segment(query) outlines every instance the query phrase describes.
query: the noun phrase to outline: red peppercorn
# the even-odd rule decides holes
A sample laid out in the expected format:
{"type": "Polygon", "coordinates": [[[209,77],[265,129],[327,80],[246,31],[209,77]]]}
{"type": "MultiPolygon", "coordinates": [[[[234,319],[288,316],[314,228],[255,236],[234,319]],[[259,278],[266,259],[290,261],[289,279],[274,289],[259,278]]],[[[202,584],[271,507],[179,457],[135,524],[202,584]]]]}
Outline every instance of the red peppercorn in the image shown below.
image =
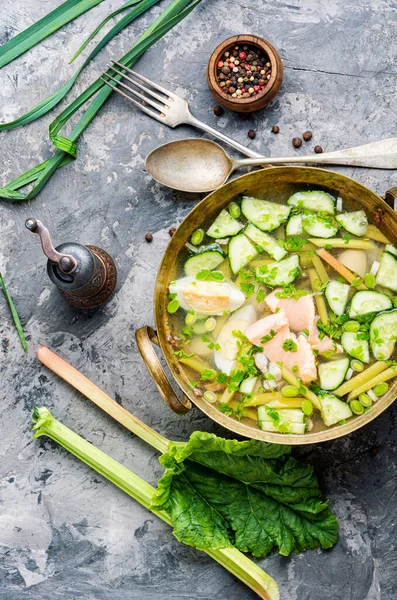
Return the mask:
{"type": "Polygon", "coordinates": [[[262,67],[261,66],[257,66],[257,71],[261,71],[262,69],[262,67]]]}
{"type": "Polygon", "coordinates": [[[245,70],[249,71],[251,70],[251,66],[247,64],[244,65],[245,70]]]}
{"type": "Polygon", "coordinates": [[[246,92],[245,88],[242,88],[241,90],[242,94],[246,93],[246,92]]]}
{"type": "Polygon", "coordinates": [[[254,85],[254,91],[257,92],[261,89],[261,86],[257,85],[254,85]]]}
{"type": "Polygon", "coordinates": [[[241,60],[245,60],[247,55],[246,56],[246,52],[243,52],[243,51],[239,53],[239,57],[241,60]]]}
{"type": "Polygon", "coordinates": [[[224,62],[223,61],[219,61],[218,63],[218,67],[221,68],[224,66],[224,62]]]}

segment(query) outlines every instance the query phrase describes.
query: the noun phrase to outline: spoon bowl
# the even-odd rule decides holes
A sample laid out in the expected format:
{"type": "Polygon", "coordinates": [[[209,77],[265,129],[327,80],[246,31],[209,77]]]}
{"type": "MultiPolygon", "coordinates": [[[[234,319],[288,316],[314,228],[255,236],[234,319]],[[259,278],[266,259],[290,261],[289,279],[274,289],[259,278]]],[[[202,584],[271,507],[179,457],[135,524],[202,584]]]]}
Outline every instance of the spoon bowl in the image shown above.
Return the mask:
{"type": "Polygon", "coordinates": [[[187,138],[162,145],[152,151],[146,158],[146,171],[158,182],[174,189],[190,192],[209,192],[224,184],[233,170],[233,162],[219,145],[209,140],[198,138],[187,138]]]}
{"type": "Polygon", "coordinates": [[[301,163],[312,164],[332,164],[383,169],[397,169],[397,138],[391,138],[339,151],[310,155],[298,155],[291,157],[271,157],[261,156],[257,158],[233,159],[228,156],[221,146],[212,141],[201,138],[187,138],[162,145],[151,152],[146,159],[146,170],[155,180],[164,185],[181,191],[198,193],[211,191],[217,189],[225,183],[233,171],[242,167],[301,163]]]}

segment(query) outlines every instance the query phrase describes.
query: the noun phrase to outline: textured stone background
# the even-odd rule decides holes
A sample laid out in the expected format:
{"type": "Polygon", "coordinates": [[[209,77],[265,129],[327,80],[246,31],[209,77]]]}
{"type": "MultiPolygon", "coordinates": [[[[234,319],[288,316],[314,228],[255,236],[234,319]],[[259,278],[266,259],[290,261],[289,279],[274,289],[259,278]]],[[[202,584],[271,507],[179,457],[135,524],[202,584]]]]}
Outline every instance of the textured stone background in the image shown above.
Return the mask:
{"type": "MultiPolygon", "coordinates": [[[[0,600],[70,600],[193,599],[253,600],[256,596],[205,555],[178,543],[165,525],[50,441],[33,441],[29,430],[32,405],[47,405],[63,422],[154,484],[161,472],[155,451],[128,433],[38,364],[33,352],[40,342],[52,347],[137,415],[166,436],[183,440],[195,429],[224,433],[197,411],[180,419],[165,407],[137,353],[133,330],[146,323],[152,324],[152,294],[157,267],[168,241],[168,228],[178,224],[197,200],[158,186],[144,173],[145,154],[164,141],[197,134],[191,130],[169,130],[130,108],[121,98],[112,97],[80,140],[77,161],[57,173],[39,196],[29,204],[0,204],[0,265],[22,317],[29,340],[29,357],[23,356],[4,302],[0,302],[0,397],[2,416],[0,427],[0,600]],[[72,240],[101,245],[113,255],[119,267],[119,285],[114,299],[93,318],[74,314],[60,299],[46,278],[44,261],[37,239],[24,230],[24,219],[30,215],[44,220],[58,242],[72,240]],[[154,243],[148,246],[143,237],[146,231],[154,232],[154,243]]],[[[236,2],[229,0],[204,0],[194,13],[147,53],[137,67],[187,98],[197,116],[269,156],[292,152],[291,138],[311,128],[314,140],[328,150],[395,135],[396,112],[397,9],[394,0],[308,0],[236,2]],[[262,34],[279,49],[286,67],[283,88],[272,106],[246,120],[229,113],[217,120],[212,113],[213,100],[205,84],[205,68],[211,49],[229,35],[246,32],[262,34]],[[246,137],[250,127],[259,131],[255,142],[246,137]],[[277,137],[269,132],[276,122],[282,130],[277,137]]],[[[294,451],[315,465],[340,522],[340,543],[330,552],[313,551],[285,558],[273,554],[260,564],[279,582],[283,600],[395,600],[397,587],[396,522],[396,408],[392,408],[364,429],[340,441],[294,451]]],[[[122,2],[107,1],[0,71],[0,120],[9,122],[68,79],[75,69],[66,62],[99,21],[122,2]]],[[[46,129],[58,110],[23,129],[0,134],[0,186],[52,154],[46,129]]],[[[1,0],[0,44],[58,5],[55,0],[1,0]]],[[[67,102],[95,78],[111,57],[120,57],[166,3],[133,24],[112,42],[83,73],[67,102]]],[[[397,182],[394,172],[347,169],[343,171],[380,193],[397,182]]]]}

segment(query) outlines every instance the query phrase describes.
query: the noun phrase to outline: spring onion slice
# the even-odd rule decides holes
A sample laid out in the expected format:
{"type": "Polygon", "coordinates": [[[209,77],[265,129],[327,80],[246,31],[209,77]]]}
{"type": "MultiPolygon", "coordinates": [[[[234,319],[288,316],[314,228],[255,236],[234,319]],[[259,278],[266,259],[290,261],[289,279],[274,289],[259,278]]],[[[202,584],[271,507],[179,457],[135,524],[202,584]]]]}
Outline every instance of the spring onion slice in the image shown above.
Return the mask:
{"type": "Polygon", "coordinates": [[[0,285],[9,306],[19,338],[22,346],[25,353],[27,353],[27,345],[22,324],[21,323],[17,310],[14,304],[12,299],[9,294],[5,285],[4,280],[0,272],[0,285]]]}

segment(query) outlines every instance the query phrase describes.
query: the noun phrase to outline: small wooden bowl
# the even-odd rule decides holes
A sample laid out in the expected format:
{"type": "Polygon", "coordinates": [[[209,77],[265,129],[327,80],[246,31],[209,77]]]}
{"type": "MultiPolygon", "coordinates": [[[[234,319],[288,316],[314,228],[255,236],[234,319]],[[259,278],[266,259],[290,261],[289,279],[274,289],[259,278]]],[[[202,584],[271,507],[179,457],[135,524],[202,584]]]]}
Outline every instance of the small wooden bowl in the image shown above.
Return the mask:
{"type": "Polygon", "coordinates": [[[283,67],[280,55],[276,49],[266,40],[257,36],[243,34],[231,37],[227,39],[223,42],[215,49],[210,58],[207,69],[207,81],[211,92],[219,104],[233,111],[246,113],[255,111],[265,107],[275,97],[279,90],[283,79],[283,67]],[[236,44],[256,47],[267,55],[271,64],[271,76],[264,90],[263,90],[251,98],[232,98],[232,96],[223,92],[217,81],[217,65],[226,51],[232,50],[236,44]]]}

